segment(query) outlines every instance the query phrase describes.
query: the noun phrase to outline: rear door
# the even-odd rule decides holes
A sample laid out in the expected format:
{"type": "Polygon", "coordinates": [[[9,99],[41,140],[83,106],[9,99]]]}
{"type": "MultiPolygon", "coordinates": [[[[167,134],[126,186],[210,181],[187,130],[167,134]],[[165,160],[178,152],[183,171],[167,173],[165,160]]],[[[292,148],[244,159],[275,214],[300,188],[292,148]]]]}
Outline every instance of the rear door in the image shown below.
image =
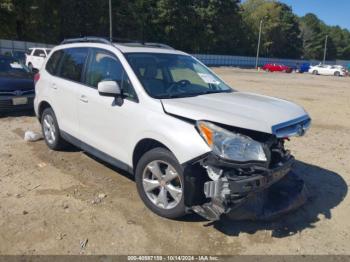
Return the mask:
{"type": "Polygon", "coordinates": [[[82,79],[84,67],[88,56],[88,48],[69,48],[62,50],[63,54],[56,76],[51,78],[50,87],[52,91],[51,100],[52,98],[53,107],[61,130],[75,137],[79,137],[79,131],[77,111],[78,102],[79,102],[78,94],[82,79]]]}
{"type": "Polygon", "coordinates": [[[90,53],[89,61],[85,71],[85,86],[81,85],[79,89],[79,101],[78,105],[79,129],[80,138],[82,141],[95,149],[123,162],[128,162],[128,152],[127,148],[129,138],[128,133],[133,127],[133,119],[137,119],[136,114],[141,114],[135,91],[119,59],[112,53],[106,50],[93,48],[90,53]],[[114,97],[101,96],[97,89],[98,83],[102,81],[116,81],[121,88],[123,96],[123,100],[121,101],[114,97]]]}

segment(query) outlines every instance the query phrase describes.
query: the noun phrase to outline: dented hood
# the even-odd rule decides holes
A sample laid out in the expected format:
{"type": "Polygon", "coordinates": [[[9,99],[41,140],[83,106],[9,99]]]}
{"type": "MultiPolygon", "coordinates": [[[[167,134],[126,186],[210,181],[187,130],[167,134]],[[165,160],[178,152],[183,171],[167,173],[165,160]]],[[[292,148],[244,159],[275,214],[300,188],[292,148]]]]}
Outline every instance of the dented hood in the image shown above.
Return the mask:
{"type": "Polygon", "coordinates": [[[272,133],[272,127],[290,121],[294,120],[307,115],[303,108],[293,103],[284,100],[251,93],[239,92],[234,92],[230,93],[221,93],[202,95],[194,97],[170,99],[163,99],[162,101],[165,112],[182,117],[188,118],[194,120],[206,120],[227,125],[268,133],[272,133]]]}

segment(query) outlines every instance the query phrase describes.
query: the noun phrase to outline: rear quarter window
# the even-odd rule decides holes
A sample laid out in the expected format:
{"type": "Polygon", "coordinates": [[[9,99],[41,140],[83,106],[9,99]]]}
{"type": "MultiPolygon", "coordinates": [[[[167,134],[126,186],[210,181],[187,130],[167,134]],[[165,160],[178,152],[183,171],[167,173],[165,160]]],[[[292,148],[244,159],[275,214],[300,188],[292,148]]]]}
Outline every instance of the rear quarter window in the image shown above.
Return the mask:
{"type": "Polygon", "coordinates": [[[50,73],[52,75],[56,75],[58,70],[59,65],[64,53],[62,50],[59,50],[52,54],[52,55],[49,59],[46,65],[46,71],[50,73]]]}
{"type": "Polygon", "coordinates": [[[46,57],[46,55],[44,51],[40,49],[37,49],[35,50],[33,55],[39,57],[46,57]]]}

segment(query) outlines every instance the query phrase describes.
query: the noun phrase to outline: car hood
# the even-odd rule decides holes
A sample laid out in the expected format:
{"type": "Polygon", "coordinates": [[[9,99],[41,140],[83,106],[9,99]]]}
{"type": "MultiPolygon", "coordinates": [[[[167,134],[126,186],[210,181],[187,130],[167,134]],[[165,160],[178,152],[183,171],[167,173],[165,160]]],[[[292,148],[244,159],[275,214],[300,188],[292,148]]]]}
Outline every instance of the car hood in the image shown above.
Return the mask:
{"type": "Polygon", "coordinates": [[[194,120],[205,120],[241,128],[258,131],[266,133],[273,133],[273,128],[282,124],[307,116],[307,114],[303,108],[293,103],[284,100],[251,93],[239,92],[233,92],[231,93],[220,93],[204,95],[194,97],[173,99],[163,99],[162,102],[165,112],[182,117],[194,120]]]}
{"type": "Polygon", "coordinates": [[[27,78],[19,78],[5,77],[1,77],[0,75],[0,91],[10,91],[22,90],[20,91],[33,90],[34,88],[34,83],[33,79],[27,78]]]}

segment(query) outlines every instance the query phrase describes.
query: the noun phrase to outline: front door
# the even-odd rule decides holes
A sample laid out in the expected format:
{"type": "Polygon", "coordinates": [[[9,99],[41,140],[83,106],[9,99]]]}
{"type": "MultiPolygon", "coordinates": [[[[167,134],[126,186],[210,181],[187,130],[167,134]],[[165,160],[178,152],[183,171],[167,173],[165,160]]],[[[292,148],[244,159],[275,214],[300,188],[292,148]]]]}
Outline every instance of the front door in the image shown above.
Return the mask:
{"type": "Polygon", "coordinates": [[[85,75],[85,86],[81,86],[79,92],[78,114],[80,139],[86,144],[127,164],[129,153],[126,146],[129,142],[128,132],[133,129],[133,119],[136,119],[135,114],[138,114],[139,106],[136,102],[136,95],[128,77],[122,65],[116,56],[108,51],[100,49],[91,49],[85,75]],[[102,81],[116,81],[121,88],[123,96],[122,104],[118,102],[118,98],[113,97],[101,96],[97,89],[98,83],[102,81]]]}

